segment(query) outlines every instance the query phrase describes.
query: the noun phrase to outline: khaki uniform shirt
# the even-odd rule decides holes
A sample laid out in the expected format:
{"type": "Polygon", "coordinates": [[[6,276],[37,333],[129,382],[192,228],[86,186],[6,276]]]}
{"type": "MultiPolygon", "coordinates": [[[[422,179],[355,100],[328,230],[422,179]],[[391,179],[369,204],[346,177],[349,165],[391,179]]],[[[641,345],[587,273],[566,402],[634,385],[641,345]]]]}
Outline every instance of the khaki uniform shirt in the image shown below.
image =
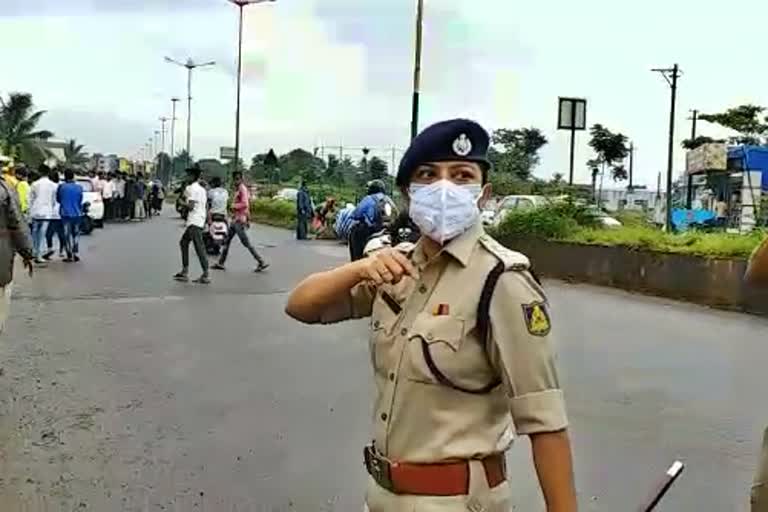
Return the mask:
{"type": "Polygon", "coordinates": [[[751,499],[752,505],[751,512],[768,512],[768,427],[764,434],[762,449],[758,469],[752,489],[752,494],[751,499]]]}
{"type": "Polygon", "coordinates": [[[419,273],[419,279],[406,278],[396,285],[386,285],[376,288],[366,283],[358,285],[347,300],[328,308],[323,317],[325,324],[355,318],[371,317],[370,350],[377,392],[374,410],[374,443],[379,452],[392,460],[422,463],[474,458],[505,451],[511,444],[515,433],[528,434],[563,430],[567,425],[563,396],[557,376],[545,296],[528,271],[529,263],[523,255],[507,250],[488,236],[479,224],[445,247],[438,255],[427,261],[419,243],[410,256],[419,273]],[[504,273],[498,281],[490,308],[491,329],[488,344],[479,339],[476,324],[479,299],[485,280],[500,259],[512,270],[504,273]],[[427,365],[421,341],[426,342],[435,364],[457,386],[478,390],[499,378],[503,382],[489,393],[480,395],[463,392],[439,383],[427,365]],[[393,300],[402,308],[400,314],[392,306],[393,300]]]}

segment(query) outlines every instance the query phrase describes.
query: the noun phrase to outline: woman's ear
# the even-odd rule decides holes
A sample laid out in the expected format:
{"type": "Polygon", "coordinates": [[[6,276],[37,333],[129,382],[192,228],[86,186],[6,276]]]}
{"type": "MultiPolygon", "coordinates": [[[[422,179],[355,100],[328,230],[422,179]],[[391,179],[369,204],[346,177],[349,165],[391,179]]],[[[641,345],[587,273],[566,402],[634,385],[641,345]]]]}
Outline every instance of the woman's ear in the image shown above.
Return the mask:
{"type": "Polygon", "coordinates": [[[492,185],[488,182],[483,188],[480,197],[478,201],[478,206],[482,209],[485,205],[492,197],[492,185]]]}

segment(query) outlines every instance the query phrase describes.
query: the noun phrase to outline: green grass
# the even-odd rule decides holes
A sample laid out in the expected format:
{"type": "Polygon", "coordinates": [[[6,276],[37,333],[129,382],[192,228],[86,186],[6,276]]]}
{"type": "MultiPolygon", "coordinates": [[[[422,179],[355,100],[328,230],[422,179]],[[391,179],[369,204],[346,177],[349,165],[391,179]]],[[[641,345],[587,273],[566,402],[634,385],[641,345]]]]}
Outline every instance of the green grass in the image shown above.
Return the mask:
{"type": "Polygon", "coordinates": [[[293,201],[289,201],[266,199],[257,199],[251,202],[251,221],[258,223],[287,228],[294,228],[296,225],[296,207],[293,201]]]}
{"type": "Polygon", "coordinates": [[[667,234],[654,228],[639,226],[626,226],[618,229],[580,228],[559,239],[568,242],[590,245],[615,246],[622,246],[634,249],[653,251],[663,253],[698,255],[709,258],[748,258],[767,234],[759,230],[750,235],[734,235],[723,233],[714,233],[692,232],[677,234],[667,234]]]}

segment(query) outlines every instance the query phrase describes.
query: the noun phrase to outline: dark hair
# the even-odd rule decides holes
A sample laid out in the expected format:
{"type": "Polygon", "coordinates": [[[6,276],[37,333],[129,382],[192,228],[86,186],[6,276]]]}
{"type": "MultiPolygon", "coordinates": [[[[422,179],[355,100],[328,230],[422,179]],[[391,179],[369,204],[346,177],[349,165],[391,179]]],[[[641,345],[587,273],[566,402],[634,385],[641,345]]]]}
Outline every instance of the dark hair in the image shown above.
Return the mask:
{"type": "Polygon", "coordinates": [[[68,168],[69,169],[65,169],[64,173],[64,177],[66,181],[70,181],[75,179],[74,178],[75,175],[73,170],[68,168]]]}
{"type": "Polygon", "coordinates": [[[213,188],[216,188],[221,187],[222,183],[222,182],[221,178],[217,177],[215,177],[211,179],[210,183],[213,188]]]}
{"type": "Polygon", "coordinates": [[[50,175],[52,169],[47,166],[47,165],[43,163],[38,166],[38,173],[42,176],[46,176],[50,175]]]}
{"type": "Polygon", "coordinates": [[[233,179],[236,180],[240,179],[243,177],[243,173],[240,171],[234,171],[232,174],[233,179]]]}
{"type": "Polygon", "coordinates": [[[384,184],[381,180],[376,179],[368,183],[368,195],[379,193],[386,193],[386,188],[384,184]]]}
{"type": "Polygon", "coordinates": [[[22,167],[21,167],[17,169],[16,174],[17,177],[23,178],[28,176],[28,172],[26,168],[22,167]]]}
{"type": "Polygon", "coordinates": [[[60,179],[59,172],[55,169],[51,169],[49,173],[49,178],[55,183],[59,183],[60,179]]]}
{"type": "Polygon", "coordinates": [[[195,180],[199,180],[202,173],[201,169],[197,167],[191,167],[186,169],[186,171],[187,175],[195,179],[195,180]]]}

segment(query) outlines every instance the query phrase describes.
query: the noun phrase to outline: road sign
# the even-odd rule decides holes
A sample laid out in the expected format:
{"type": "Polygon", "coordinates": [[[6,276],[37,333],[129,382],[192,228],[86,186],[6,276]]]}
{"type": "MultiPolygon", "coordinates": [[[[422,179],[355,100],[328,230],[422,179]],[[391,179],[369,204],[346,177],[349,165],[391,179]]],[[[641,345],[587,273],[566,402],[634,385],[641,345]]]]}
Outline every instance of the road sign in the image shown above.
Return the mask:
{"type": "Polygon", "coordinates": [[[558,129],[575,130],[586,130],[586,99],[559,97],[558,120],[558,129]]]}
{"type": "Polygon", "coordinates": [[[235,148],[233,147],[220,147],[220,158],[224,160],[231,160],[235,158],[235,148]]]}

